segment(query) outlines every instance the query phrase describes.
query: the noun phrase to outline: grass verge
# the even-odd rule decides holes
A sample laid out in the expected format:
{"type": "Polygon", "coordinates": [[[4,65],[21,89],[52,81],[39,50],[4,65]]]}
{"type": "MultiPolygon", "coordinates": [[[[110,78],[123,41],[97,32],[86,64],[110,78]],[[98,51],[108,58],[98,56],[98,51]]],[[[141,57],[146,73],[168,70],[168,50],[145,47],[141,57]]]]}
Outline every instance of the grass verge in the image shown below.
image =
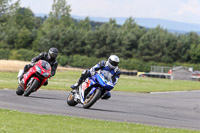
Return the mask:
{"type": "Polygon", "coordinates": [[[0,109],[0,132],[3,133],[20,133],[24,132],[29,133],[107,133],[119,133],[117,132],[124,133],[132,133],[130,132],[139,133],[199,133],[200,131],[189,130],[183,129],[163,128],[159,127],[145,126],[137,124],[134,124],[122,122],[116,122],[106,121],[87,119],[70,117],[64,116],[48,115],[44,115],[25,113],[20,112],[16,111],[6,110],[0,109]]]}
{"type": "MultiPolygon", "coordinates": [[[[132,76],[129,76],[121,75],[120,80],[119,78],[118,83],[115,87],[114,90],[118,91],[139,92],[151,92],[172,91],[183,91],[200,90],[200,82],[192,81],[182,81],[165,79],[149,78],[144,78],[132,76]]],[[[71,90],[70,86],[76,82],[81,74],[81,72],[79,71],[65,71],[61,72],[57,72],[55,76],[50,79],[49,78],[49,82],[48,86],[42,86],[42,89],[57,90],[71,90]]],[[[9,89],[13,89],[17,88],[18,85],[17,80],[17,72],[0,72],[0,89],[8,88],[9,89]]]]}

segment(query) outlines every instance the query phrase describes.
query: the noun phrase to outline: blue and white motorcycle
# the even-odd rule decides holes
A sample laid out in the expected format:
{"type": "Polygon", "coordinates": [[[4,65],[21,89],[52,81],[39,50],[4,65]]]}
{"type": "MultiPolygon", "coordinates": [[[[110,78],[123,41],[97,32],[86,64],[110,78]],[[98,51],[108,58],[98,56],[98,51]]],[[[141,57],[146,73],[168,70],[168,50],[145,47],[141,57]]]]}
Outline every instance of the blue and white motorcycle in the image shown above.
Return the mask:
{"type": "Polygon", "coordinates": [[[112,90],[114,88],[114,84],[112,82],[111,78],[105,78],[111,76],[104,76],[103,72],[100,71],[94,75],[93,76],[88,78],[80,85],[79,85],[77,90],[72,90],[68,96],[67,99],[67,104],[70,106],[74,106],[78,104],[78,103],[83,104],[83,108],[87,109],[91,107],[99,98],[103,96],[105,92],[112,90]]]}

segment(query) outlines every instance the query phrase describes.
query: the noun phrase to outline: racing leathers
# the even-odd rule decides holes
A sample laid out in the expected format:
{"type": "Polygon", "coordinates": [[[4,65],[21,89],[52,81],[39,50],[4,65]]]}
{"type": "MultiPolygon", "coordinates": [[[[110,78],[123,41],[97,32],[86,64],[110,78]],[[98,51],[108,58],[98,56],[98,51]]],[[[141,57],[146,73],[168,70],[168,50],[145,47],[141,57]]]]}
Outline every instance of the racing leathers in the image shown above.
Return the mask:
{"type": "MultiPolygon", "coordinates": [[[[72,89],[76,89],[86,78],[93,76],[96,72],[96,71],[101,70],[101,71],[107,79],[111,79],[114,85],[116,85],[118,80],[120,76],[120,70],[117,66],[115,69],[110,69],[107,63],[107,61],[100,61],[99,63],[94,66],[89,70],[84,70],[81,75],[81,76],[76,84],[71,86],[72,89]]],[[[107,99],[111,97],[111,93],[109,91],[107,92],[102,92],[104,93],[102,97],[100,98],[104,99],[107,99]]]]}

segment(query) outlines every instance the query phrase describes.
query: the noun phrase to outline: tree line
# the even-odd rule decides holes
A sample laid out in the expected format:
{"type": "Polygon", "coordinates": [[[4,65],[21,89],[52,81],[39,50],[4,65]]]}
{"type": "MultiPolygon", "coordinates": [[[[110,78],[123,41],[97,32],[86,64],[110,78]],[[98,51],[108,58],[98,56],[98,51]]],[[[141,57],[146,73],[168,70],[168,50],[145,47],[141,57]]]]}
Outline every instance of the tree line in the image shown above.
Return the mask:
{"type": "Polygon", "coordinates": [[[0,0],[0,44],[1,58],[11,59],[15,58],[25,60],[30,58],[24,59],[23,55],[20,55],[20,51],[23,53],[28,53],[32,56],[41,52],[47,51],[51,47],[58,47],[60,54],[59,60],[61,65],[72,65],[72,60],[78,56],[87,58],[91,60],[95,58],[96,60],[105,59],[111,54],[115,54],[119,56],[122,61],[121,67],[127,69],[148,70],[144,65],[151,64],[161,64],[165,65],[182,64],[186,63],[189,64],[196,64],[200,63],[200,36],[194,32],[190,32],[186,34],[179,34],[171,33],[159,26],[149,29],[139,26],[130,16],[123,25],[118,25],[114,19],[110,19],[109,22],[105,23],[92,22],[88,16],[83,20],[76,20],[71,17],[71,9],[66,0],[54,0],[51,11],[48,16],[42,17],[36,17],[31,10],[32,9],[20,7],[20,0],[12,4],[10,0],[0,0]],[[142,63],[142,67],[136,68],[131,65],[137,65],[142,63]]]}

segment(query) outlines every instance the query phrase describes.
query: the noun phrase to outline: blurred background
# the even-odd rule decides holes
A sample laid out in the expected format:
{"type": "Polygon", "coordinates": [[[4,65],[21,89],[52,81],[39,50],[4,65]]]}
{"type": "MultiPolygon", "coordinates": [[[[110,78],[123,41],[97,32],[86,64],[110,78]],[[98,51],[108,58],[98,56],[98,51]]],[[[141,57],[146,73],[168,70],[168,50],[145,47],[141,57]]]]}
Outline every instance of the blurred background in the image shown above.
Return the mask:
{"type": "Polygon", "coordinates": [[[66,66],[88,68],[103,59],[107,59],[111,53],[119,56],[121,60],[119,65],[121,69],[146,72],[150,72],[152,66],[162,66],[171,67],[178,66],[191,67],[195,70],[199,70],[200,56],[200,8],[199,10],[200,2],[197,0],[178,0],[174,1],[170,0],[166,1],[154,0],[145,1],[127,0],[122,1],[118,0],[95,0],[91,1],[87,0],[29,0],[0,0],[0,59],[19,60],[29,61],[35,56],[42,52],[47,52],[50,47],[58,47],[60,54],[58,58],[60,66],[66,66]]]}

